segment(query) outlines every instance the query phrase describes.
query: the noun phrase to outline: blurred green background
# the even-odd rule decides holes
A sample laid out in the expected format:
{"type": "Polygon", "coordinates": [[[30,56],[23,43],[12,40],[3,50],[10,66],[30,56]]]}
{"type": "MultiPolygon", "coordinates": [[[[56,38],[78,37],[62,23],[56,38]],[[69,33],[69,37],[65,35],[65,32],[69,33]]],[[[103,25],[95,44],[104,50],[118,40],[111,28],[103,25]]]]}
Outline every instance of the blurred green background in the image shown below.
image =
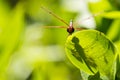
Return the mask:
{"type": "Polygon", "coordinates": [[[81,77],[81,75],[78,69],[72,65],[65,55],[64,46],[68,34],[66,31],[66,27],[65,29],[59,28],[46,28],[43,26],[66,26],[65,24],[54,17],[40,8],[42,6],[53,12],[57,15],[64,19],[69,25],[69,20],[71,19],[78,24],[74,27],[81,27],[79,26],[85,27],[89,29],[95,29],[105,33],[108,38],[113,41],[119,51],[120,49],[120,0],[0,0],[0,80],[81,80],[80,75],[81,77]],[[94,17],[90,14],[94,14],[102,12],[104,12],[94,17]],[[90,19],[86,18],[90,17],[90,19]]]}

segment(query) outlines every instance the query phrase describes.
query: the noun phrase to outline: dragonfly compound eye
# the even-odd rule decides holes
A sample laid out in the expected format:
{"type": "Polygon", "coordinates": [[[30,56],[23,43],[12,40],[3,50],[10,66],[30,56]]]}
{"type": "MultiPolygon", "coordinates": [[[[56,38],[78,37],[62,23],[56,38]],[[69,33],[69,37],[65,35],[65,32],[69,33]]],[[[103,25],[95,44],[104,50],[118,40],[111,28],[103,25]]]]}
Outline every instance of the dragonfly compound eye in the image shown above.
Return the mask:
{"type": "Polygon", "coordinates": [[[74,32],[74,28],[72,27],[68,27],[67,30],[68,33],[71,34],[74,32]]]}

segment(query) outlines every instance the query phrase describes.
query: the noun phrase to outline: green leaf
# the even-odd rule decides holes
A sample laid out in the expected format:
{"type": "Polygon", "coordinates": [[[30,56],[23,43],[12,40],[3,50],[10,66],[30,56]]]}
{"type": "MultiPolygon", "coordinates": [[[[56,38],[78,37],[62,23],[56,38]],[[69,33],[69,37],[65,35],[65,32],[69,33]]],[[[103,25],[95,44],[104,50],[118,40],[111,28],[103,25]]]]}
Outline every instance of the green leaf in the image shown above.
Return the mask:
{"type": "Polygon", "coordinates": [[[100,79],[100,75],[98,71],[95,75],[90,75],[88,79],[89,80],[103,80],[101,79],[100,79]]]}
{"type": "Polygon", "coordinates": [[[94,12],[98,12],[106,10],[112,10],[113,8],[109,2],[108,0],[100,0],[96,1],[98,0],[94,1],[95,0],[91,1],[93,0],[89,1],[89,4],[88,4],[91,11],[94,12]],[[97,7],[97,8],[96,9],[96,7],[97,7]]]}
{"type": "Polygon", "coordinates": [[[103,17],[111,19],[120,19],[120,11],[112,11],[110,12],[105,13],[104,12],[103,17]]]}
{"type": "Polygon", "coordinates": [[[103,75],[108,77],[110,79],[114,78],[114,70],[113,70],[116,57],[117,53],[116,54],[116,50],[113,44],[110,40],[106,38],[104,34],[98,31],[94,30],[82,30],[84,31],[79,31],[75,33],[71,34],[73,35],[68,36],[65,46],[66,52],[66,54],[69,59],[76,67],[85,72],[91,75],[92,74],[94,74],[98,72],[103,75]]]}
{"type": "Polygon", "coordinates": [[[24,11],[23,6],[22,4],[18,4],[13,10],[7,10],[9,9],[4,6],[6,5],[0,5],[0,15],[1,13],[0,18],[1,16],[0,21],[0,39],[1,37],[0,41],[0,79],[2,75],[1,74],[3,74],[6,70],[7,66],[8,68],[9,61],[11,57],[12,53],[13,54],[17,47],[20,39],[21,34],[23,30],[24,22],[23,23],[24,19],[24,11]]]}
{"type": "Polygon", "coordinates": [[[114,20],[109,29],[107,33],[107,35],[109,38],[110,39],[114,42],[117,41],[119,41],[120,37],[119,33],[120,35],[120,19],[115,19],[117,20],[114,20]]]}

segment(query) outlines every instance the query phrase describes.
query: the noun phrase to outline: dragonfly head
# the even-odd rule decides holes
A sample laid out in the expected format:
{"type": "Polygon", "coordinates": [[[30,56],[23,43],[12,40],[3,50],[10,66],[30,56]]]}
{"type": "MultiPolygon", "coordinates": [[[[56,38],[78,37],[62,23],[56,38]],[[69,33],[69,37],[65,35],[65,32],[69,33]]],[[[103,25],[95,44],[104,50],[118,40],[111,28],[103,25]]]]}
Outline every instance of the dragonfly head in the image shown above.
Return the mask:
{"type": "Polygon", "coordinates": [[[69,26],[67,29],[67,31],[70,35],[71,34],[74,32],[73,21],[71,18],[69,26]]]}

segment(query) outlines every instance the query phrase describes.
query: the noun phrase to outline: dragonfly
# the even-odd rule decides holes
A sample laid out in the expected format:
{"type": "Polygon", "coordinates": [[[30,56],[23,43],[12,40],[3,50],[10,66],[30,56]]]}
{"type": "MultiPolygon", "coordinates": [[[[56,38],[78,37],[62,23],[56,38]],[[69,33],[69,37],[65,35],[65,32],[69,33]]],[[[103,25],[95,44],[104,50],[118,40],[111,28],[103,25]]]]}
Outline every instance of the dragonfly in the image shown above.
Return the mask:
{"type": "MultiPolygon", "coordinates": [[[[54,13],[46,8],[42,6],[41,5],[41,9],[42,9],[48,13],[56,18],[68,26],[67,29],[67,31],[69,34],[70,35],[76,30],[83,30],[88,28],[82,28],[84,27],[80,28],[74,28],[73,25],[73,20],[71,19],[69,24],[62,19],[62,18],[58,16],[54,13]]],[[[105,11],[102,11],[89,17],[83,20],[91,19],[89,18],[94,17],[103,13],[105,11]]],[[[54,28],[67,28],[65,26],[54,26],[54,28]]],[[[49,27],[50,29],[50,26],[46,26],[47,29],[49,27]]]]}

